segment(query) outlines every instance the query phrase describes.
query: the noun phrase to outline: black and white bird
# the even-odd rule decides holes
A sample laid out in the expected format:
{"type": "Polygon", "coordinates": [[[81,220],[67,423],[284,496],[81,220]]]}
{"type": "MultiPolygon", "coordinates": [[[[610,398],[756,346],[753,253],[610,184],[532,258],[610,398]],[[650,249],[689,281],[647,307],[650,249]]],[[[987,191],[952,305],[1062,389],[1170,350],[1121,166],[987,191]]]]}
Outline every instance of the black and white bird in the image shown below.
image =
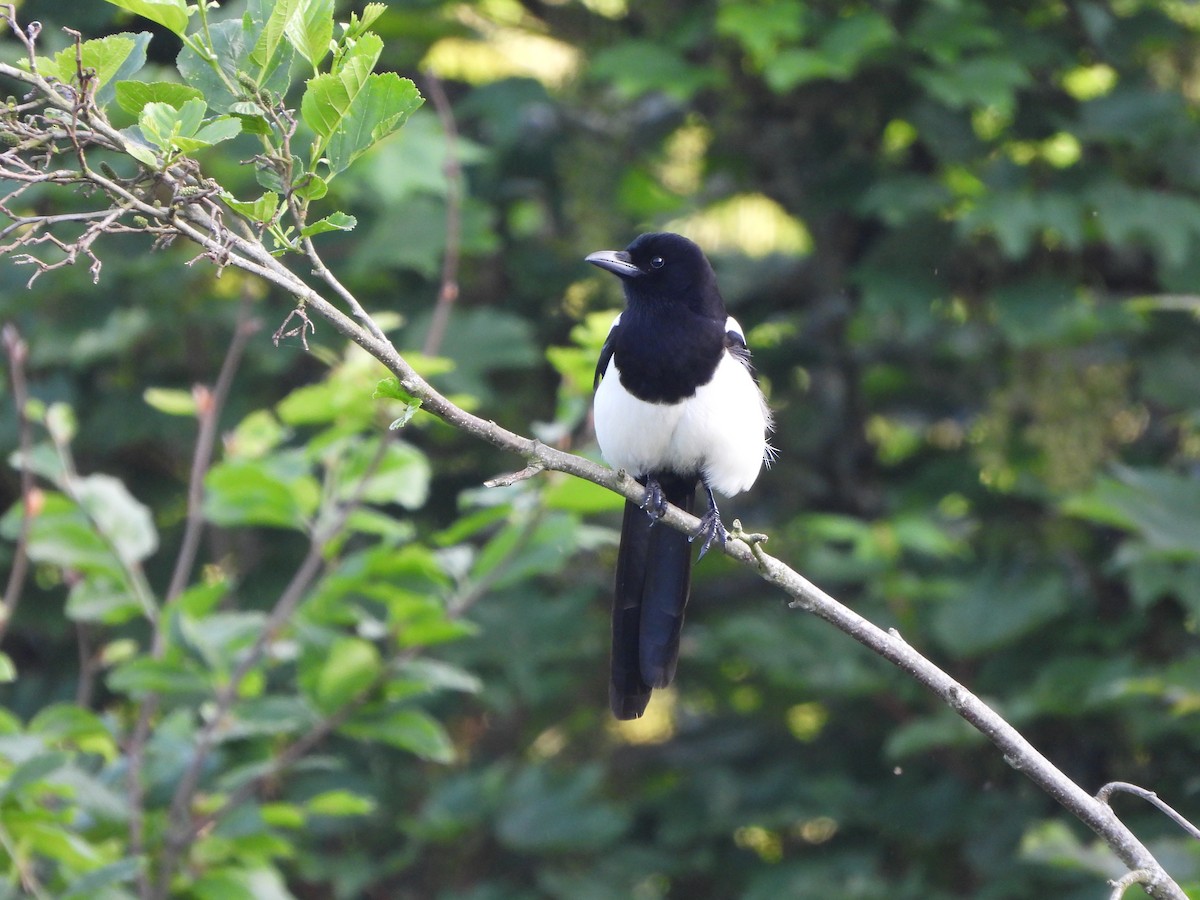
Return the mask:
{"type": "Polygon", "coordinates": [[[645,508],[626,502],[618,555],[613,613],[610,701],[614,715],[621,720],[641,717],[653,689],[667,686],[675,675],[684,612],[690,591],[691,541],[700,537],[702,557],[714,539],[724,543],[727,536],[713,493],[731,496],[751,488],[771,451],[766,439],[772,420],[750,366],[750,356],[741,327],[726,311],[713,269],[701,249],[689,239],[674,233],[641,234],[625,250],[592,252],[585,260],[620,277],[627,306],[615,319],[601,353],[595,373],[594,422],[600,450],[609,464],[632,475],[648,488],[645,508]],[[669,502],[691,513],[698,485],[703,487],[709,504],[698,532],[690,537],[667,527],[654,527],[669,502]]]}

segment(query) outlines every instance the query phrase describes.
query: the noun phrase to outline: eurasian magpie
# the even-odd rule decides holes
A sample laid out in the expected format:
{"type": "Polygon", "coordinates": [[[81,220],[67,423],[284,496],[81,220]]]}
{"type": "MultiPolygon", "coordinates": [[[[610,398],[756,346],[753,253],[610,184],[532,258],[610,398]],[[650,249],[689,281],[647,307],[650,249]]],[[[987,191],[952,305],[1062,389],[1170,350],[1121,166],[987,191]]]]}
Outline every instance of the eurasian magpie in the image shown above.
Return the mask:
{"type": "Polygon", "coordinates": [[[672,233],[647,233],[636,238],[624,251],[601,251],[588,255],[585,260],[617,275],[623,284],[627,307],[615,318],[600,355],[595,374],[594,425],[601,452],[611,466],[627,471],[648,488],[645,508],[626,501],[618,554],[612,626],[610,705],[618,720],[641,717],[653,689],[668,686],[676,670],[683,616],[690,590],[691,540],[702,538],[701,558],[715,539],[723,544],[727,536],[712,491],[731,496],[752,487],[769,452],[770,414],[751,370],[749,353],[740,325],[727,314],[714,271],[701,249],[688,238],[672,233]],[[703,485],[709,503],[699,531],[690,537],[671,529],[653,527],[670,503],[692,512],[697,485],[703,485]]]}

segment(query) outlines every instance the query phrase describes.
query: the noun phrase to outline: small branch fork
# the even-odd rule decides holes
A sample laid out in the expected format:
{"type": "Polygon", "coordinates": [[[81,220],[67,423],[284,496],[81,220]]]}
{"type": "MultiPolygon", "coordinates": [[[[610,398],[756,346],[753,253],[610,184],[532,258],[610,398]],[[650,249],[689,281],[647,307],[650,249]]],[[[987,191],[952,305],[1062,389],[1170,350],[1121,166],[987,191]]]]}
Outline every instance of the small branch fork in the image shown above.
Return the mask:
{"type": "MultiPolygon", "coordinates": [[[[31,93],[17,105],[0,108],[0,135],[8,147],[0,153],[0,177],[18,185],[0,200],[0,211],[14,220],[0,235],[0,254],[36,267],[36,275],[85,258],[95,278],[100,265],[92,247],[99,234],[135,231],[152,235],[159,246],[181,237],[200,247],[200,256],[222,269],[228,265],[260,277],[290,294],[297,305],[275,337],[304,336],[317,317],[380,361],[427,412],[464,433],[526,459],[527,468],[492,482],[508,485],[548,470],[583,478],[641,504],[646,490],[628,475],[547,446],[459,408],[420,377],[321,262],[310,241],[303,247],[311,269],[351,313],[344,312],[271,253],[261,240],[261,231],[231,214],[215,199],[215,189],[187,159],[158,173],[123,179],[104,167],[92,168],[86,154],[93,149],[124,152],[124,139],[104,119],[89,94],[47,81],[37,73],[0,63],[0,73],[28,85],[31,93]],[[22,215],[18,202],[31,187],[48,184],[102,192],[105,207],[64,217],[22,215]],[[83,226],[74,238],[51,237],[54,228],[83,226]],[[66,257],[53,261],[42,260],[36,253],[49,246],[66,257]],[[69,155],[75,165],[57,169],[69,155]],[[301,324],[289,329],[293,317],[301,324]]],[[[1131,870],[1116,886],[1117,894],[1137,882],[1159,900],[1186,900],[1186,896],[1149,851],[1116,816],[1106,802],[1116,786],[1097,798],[1087,794],[1024,739],[1006,720],[906,643],[898,632],[882,630],[844,606],[764,550],[762,535],[745,534],[737,525],[723,551],[790,596],[792,606],[822,618],[907,673],[945,701],[1000,749],[1006,760],[1092,829],[1131,870]]],[[[162,864],[153,896],[165,896],[169,871],[179,859],[195,826],[187,804],[202,776],[200,747],[172,802],[166,853],[172,865],[162,864]]],[[[277,603],[265,635],[282,626],[320,566],[322,536],[315,533],[309,556],[277,603]]],[[[12,5],[0,9],[33,61],[37,28],[19,29],[12,5]]],[[[661,519],[667,526],[694,534],[700,520],[671,506],[661,519]]],[[[444,276],[443,307],[449,306],[454,278],[444,276]]],[[[217,737],[212,726],[202,740],[210,748],[217,737]]],[[[229,695],[216,698],[227,707],[229,695]]]]}
{"type": "Polygon", "coordinates": [[[1200,840],[1200,829],[1159,798],[1156,793],[1132,784],[1124,782],[1112,782],[1103,786],[1096,794],[1096,799],[1102,803],[1108,805],[1112,795],[1119,792],[1130,793],[1148,802],[1169,818],[1186,833],[1194,839],[1200,840]]]}

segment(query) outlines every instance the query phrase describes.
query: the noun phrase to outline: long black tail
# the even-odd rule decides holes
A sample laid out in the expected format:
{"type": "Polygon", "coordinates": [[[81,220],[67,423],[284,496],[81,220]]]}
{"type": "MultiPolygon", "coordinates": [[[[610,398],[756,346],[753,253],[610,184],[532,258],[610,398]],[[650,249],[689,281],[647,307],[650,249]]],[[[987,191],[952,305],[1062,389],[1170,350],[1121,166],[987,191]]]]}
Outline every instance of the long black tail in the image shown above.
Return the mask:
{"type": "MultiPolygon", "coordinates": [[[[690,590],[691,548],[688,536],[655,521],[646,510],[628,501],[625,506],[618,557],[613,611],[610,701],[613,713],[620,720],[642,716],[653,688],[666,687],[675,676],[683,617],[690,590]]],[[[692,512],[697,480],[663,475],[657,478],[666,501],[692,512]]]]}

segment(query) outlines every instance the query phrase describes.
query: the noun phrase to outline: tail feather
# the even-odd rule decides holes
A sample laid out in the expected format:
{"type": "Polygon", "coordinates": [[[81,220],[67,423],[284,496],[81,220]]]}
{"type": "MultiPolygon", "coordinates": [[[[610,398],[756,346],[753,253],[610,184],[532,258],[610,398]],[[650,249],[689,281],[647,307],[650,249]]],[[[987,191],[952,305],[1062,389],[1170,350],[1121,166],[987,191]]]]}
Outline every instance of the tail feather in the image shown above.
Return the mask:
{"type": "MultiPolygon", "coordinates": [[[[652,688],[664,687],[672,681],[677,664],[683,617],[690,590],[691,546],[687,536],[665,526],[652,527],[653,519],[637,505],[626,502],[618,559],[613,614],[610,701],[614,715],[622,720],[641,716],[647,704],[652,688]]],[[[659,478],[666,500],[690,512],[694,504],[696,480],[671,477],[659,478]]]]}

